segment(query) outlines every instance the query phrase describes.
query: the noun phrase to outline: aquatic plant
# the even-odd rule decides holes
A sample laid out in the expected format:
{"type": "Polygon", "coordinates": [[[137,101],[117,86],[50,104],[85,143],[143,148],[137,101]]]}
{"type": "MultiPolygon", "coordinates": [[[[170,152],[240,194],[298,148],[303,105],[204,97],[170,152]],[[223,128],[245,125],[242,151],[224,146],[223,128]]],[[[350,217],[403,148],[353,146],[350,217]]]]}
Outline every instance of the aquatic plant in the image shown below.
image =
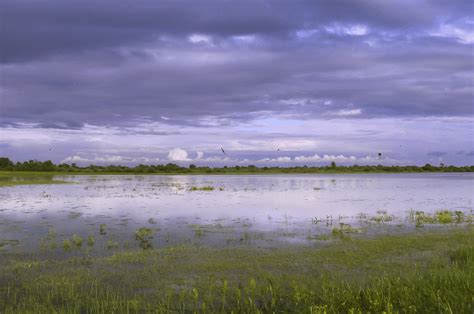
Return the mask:
{"type": "Polygon", "coordinates": [[[79,236],[75,234],[72,237],[72,242],[75,246],[80,247],[82,246],[83,241],[82,237],[79,236]]]}
{"type": "Polygon", "coordinates": [[[99,234],[104,235],[106,235],[107,232],[106,231],[107,227],[106,224],[100,224],[99,229],[99,234]]]}
{"type": "Polygon", "coordinates": [[[204,235],[204,231],[201,226],[197,225],[192,225],[193,231],[194,229],[194,234],[195,238],[202,238],[204,235]]]}
{"type": "Polygon", "coordinates": [[[369,219],[369,215],[366,213],[360,212],[362,213],[359,213],[356,215],[356,219],[360,221],[361,222],[365,221],[369,219]]]}
{"type": "Polygon", "coordinates": [[[134,232],[135,238],[135,240],[139,241],[139,246],[143,249],[148,249],[152,248],[151,240],[153,237],[153,230],[149,228],[143,227],[134,232]]]}
{"type": "Polygon", "coordinates": [[[190,188],[190,191],[213,191],[215,188],[211,186],[204,186],[200,187],[196,186],[194,186],[190,188]]]}
{"type": "Polygon", "coordinates": [[[434,220],[442,224],[448,224],[453,223],[454,219],[453,218],[453,214],[451,211],[447,210],[443,210],[441,211],[437,211],[435,214],[434,220]]]}
{"type": "Polygon", "coordinates": [[[87,239],[87,242],[88,246],[92,247],[93,245],[94,247],[95,242],[95,238],[91,235],[89,235],[87,239]]]}
{"type": "Polygon", "coordinates": [[[440,210],[432,214],[426,213],[422,211],[410,211],[409,216],[409,221],[414,222],[416,227],[423,227],[424,224],[450,224],[454,223],[459,224],[465,222],[469,223],[469,215],[466,216],[462,211],[440,210]]]}
{"type": "Polygon", "coordinates": [[[119,247],[119,243],[112,240],[108,240],[106,244],[107,249],[114,249],[119,247]]]}
{"type": "Polygon", "coordinates": [[[335,228],[333,228],[331,234],[332,232],[333,237],[336,237],[343,238],[349,235],[353,234],[357,234],[362,232],[362,229],[360,228],[355,228],[353,227],[349,224],[343,223],[339,223],[339,227],[335,228]]]}
{"type": "Polygon", "coordinates": [[[82,216],[82,213],[78,212],[70,212],[68,216],[71,219],[76,219],[82,216]]]}
{"type": "Polygon", "coordinates": [[[56,228],[51,227],[48,229],[48,233],[46,237],[40,239],[40,249],[44,251],[50,249],[55,249],[57,246],[57,240],[56,242],[57,233],[55,229],[56,228]]]}
{"type": "Polygon", "coordinates": [[[70,240],[68,239],[64,239],[63,242],[63,249],[66,251],[70,251],[72,248],[72,244],[70,240]]]}
{"type": "Polygon", "coordinates": [[[395,217],[392,215],[390,215],[386,212],[388,211],[377,211],[375,216],[369,218],[371,219],[368,220],[378,223],[390,222],[393,221],[395,217]]]}
{"type": "Polygon", "coordinates": [[[57,234],[56,229],[54,227],[50,227],[48,230],[48,234],[47,237],[48,239],[52,239],[56,238],[57,234]]]}
{"type": "Polygon", "coordinates": [[[464,221],[465,217],[464,213],[461,211],[456,211],[454,212],[455,216],[455,222],[458,223],[462,223],[464,221]]]}
{"type": "Polygon", "coordinates": [[[138,240],[145,240],[151,237],[153,233],[153,230],[149,228],[143,227],[141,228],[140,228],[136,231],[135,232],[135,239],[138,240]]]}

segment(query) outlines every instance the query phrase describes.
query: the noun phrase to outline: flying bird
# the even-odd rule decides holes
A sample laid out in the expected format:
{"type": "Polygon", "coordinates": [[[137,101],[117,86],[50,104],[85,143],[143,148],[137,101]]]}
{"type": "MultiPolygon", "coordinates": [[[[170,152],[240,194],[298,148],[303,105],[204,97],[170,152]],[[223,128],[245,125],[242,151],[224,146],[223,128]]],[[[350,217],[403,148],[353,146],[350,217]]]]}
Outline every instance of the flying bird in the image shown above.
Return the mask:
{"type": "Polygon", "coordinates": [[[224,155],[226,155],[226,154],[223,148],[221,146],[221,149],[224,155]]]}

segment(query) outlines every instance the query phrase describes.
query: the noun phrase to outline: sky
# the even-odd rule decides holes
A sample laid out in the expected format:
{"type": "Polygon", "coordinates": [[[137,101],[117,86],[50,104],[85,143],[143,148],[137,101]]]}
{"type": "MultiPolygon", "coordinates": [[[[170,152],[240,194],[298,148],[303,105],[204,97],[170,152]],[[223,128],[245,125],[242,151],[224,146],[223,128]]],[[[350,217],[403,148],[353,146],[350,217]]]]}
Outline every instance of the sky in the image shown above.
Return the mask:
{"type": "Polygon", "coordinates": [[[123,0],[105,1],[0,0],[0,155],[18,161],[35,159],[81,164],[121,164],[125,165],[177,163],[215,166],[252,164],[260,166],[326,165],[333,161],[339,164],[437,164],[474,165],[474,4],[470,1],[418,1],[412,0],[374,1],[181,1],[123,0]]]}

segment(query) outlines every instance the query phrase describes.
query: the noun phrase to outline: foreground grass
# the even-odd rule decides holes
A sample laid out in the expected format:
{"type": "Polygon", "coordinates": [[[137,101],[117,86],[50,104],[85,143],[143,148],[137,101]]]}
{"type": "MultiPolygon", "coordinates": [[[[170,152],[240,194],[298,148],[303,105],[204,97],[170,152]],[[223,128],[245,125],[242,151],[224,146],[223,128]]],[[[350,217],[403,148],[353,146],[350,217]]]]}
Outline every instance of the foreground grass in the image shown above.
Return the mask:
{"type": "Polygon", "coordinates": [[[73,313],[162,312],[254,313],[262,312],[331,313],[396,313],[472,313],[474,309],[474,246],[472,242],[474,231],[470,225],[459,230],[380,237],[373,239],[345,239],[322,248],[284,248],[268,250],[254,248],[224,249],[184,246],[155,250],[143,250],[120,253],[109,257],[96,258],[85,256],[56,260],[3,253],[0,257],[0,308],[5,313],[21,312],[42,313],[69,312],[73,313]]]}

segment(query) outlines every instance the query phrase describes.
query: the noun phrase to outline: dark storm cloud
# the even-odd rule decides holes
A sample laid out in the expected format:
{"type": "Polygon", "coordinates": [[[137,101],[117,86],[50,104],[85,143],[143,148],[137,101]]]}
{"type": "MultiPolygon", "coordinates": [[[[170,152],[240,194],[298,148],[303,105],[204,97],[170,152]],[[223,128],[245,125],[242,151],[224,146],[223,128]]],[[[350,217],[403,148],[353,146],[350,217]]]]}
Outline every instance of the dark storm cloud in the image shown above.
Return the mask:
{"type": "Polygon", "coordinates": [[[472,8],[469,1],[320,1],[238,1],[191,1],[187,3],[176,1],[5,1],[1,4],[0,55],[1,59],[0,125],[20,125],[27,122],[43,128],[78,129],[86,124],[101,125],[127,125],[144,121],[189,125],[228,125],[245,121],[264,115],[286,115],[307,118],[414,116],[464,116],[473,114],[472,58],[472,8]]]}
{"type": "Polygon", "coordinates": [[[175,35],[182,36],[191,33],[203,33],[222,36],[257,34],[273,36],[287,36],[299,29],[312,28],[334,22],[351,23],[364,23],[378,28],[402,31],[412,28],[432,26],[441,19],[449,20],[458,19],[472,12],[472,3],[468,1],[400,1],[396,2],[380,1],[242,1],[235,2],[221,1],[155,1],[149,0],[127,1],[99,1],[83,0],[79,1],[17,0],[4,0],[1,5],[2,26],[0,35],[2,47],[1,55],[4,62],[11,62],[36,58],[62,52],[82,52],[87,50],[134,44],[144,41],[156,39],[159,35],[175,35]]]}

